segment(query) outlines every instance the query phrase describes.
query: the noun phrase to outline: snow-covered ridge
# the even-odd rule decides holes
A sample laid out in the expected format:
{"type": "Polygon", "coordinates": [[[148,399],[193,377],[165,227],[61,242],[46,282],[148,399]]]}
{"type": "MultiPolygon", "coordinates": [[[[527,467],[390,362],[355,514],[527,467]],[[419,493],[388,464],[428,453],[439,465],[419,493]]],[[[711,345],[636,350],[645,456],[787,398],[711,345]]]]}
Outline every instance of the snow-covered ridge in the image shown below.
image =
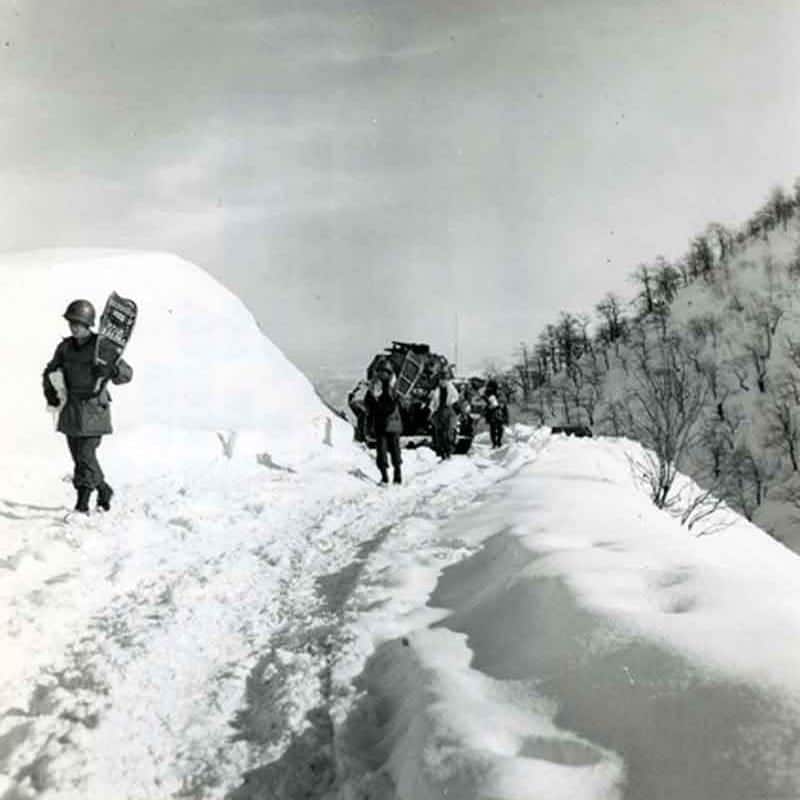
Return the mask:
{"type": "MultiPolygon", "coordinates": [[[[253,457],[265,449],[280,460],[301,457],[324,439],[324,421],[331,417],[306,378],[262,332],[244,303],[200,268],[172,254],[103,250],[45,250],[0,256],[0,289],[10,333],[0,340],[0,353],[8,379],[0,396],[0,413],[7,455],[11,452],[16,463],[42,455],[52,461],[65,448],[45,410],[40,387],[41,371],[68,330],[62,315],[68,302],[79,297],[92,300],[99,314],[111,290],[137,301],[140,318],[125,356],[134,369],[134,381],[124,387],[112,388],[112,415],[118,443],[146,428],[163,431],[165,446],[150,454],[152,472],[158,472],[162,459],[169,463],[169,441],[176,431],[195,432],[210,449],[222,448],[216,434],[238,433],[235,451],[253,457]]],[[[348,442],[350,431],[335,417],[330,424],[339,431],[338,442],[348,442]]]]}
{"type": "Polygon", "coordinates": [[[653,505],[632,474],[627,458],[641,448],[626,440],[572,440],[556,437],[535,443],[537,458],[497,487],[485,501],[453,516],[438,532],[438,541],[477,546],[468,557],[446,568],[430,598],[428,613],[439,613],[434,627],[395,627],[396,638],[381,645],[359,678],[363,694],[342,728],[340,740],[347,791],[335,797],[358,796],[359,790],[382,797],[427,800],[445,796],[526,800],[531,796],[575,800],[618,800],[626,796],[748,800],[757,796],[796,797],[800,791],[800,755],[796,750],[800,701],[800,614],[796,602],[800,585],[800,559],[759,529],[734,514],[725,528],[700,537],[653,505]]]}
{"type": "Polygon", "coordinates": [[[477,436],[473,454],[441,463],[426,449],[404,453],[404,485],[378,489],[372,454],[351,444],[351,430],[330,415],[305,380],[262,335],[242,304],[197,268],[168,255],[105,252],[32,253],[0,262],[0,278],[24,331],[32,313],[43,325],[29,334],[42,357],[9,338],[0,347],[19,382],[10,387],[2,419],[9,446],[0,457],[0,713],[0,798],[91,800],[173,797],[295,800],[302,796],[333,798],[528,800],[532,791],[555,800],[619,800],[629,783],[632,797],[668,796],[722,800],[800,796],[799,738],[800,560],[735,514],[724,528],[690,530],[653,505],[632,474],[629,457],[641,457],[641,447],[627,440],[570,440],[516,424],[502,450],[489,450],[485,433],[477,436]],[[101,459],[118,491],[111,512],[64,522],[72,494],[64,437],[54,434],[39,399],[39,372],[66,328],[60,316],[68,299],[83,295],[99,304],[111,288],[139,300],[142,316],[128,357],[137,371],[134,384],[114,389],[116,433],[103,444],[101,459]]]}
{"type": "MultiPolygon", "coordinates": [[[[698,280],[678,292],[670,308],[672,318],[685,331],[691,332],[703,373],[712,377],[707,426],[715,432],[708,440],[725,442],[723,472],[737,476],[725,499],[770,533],[800,553],[800,538],[796,522],[798,480],[795,461],[800,447],[800,427],[796,399],[800,384],[800,364],[797,359],[800,338],[800,292],[797,280],[800,249],[800,218],[794,216],[785,227],[780,225],[762,237],[752,238],[725,263],[718,263],[709,280],[698,280]]],[[[709,444],[693,456],[699,472],[709,460],[709,444]]],[[[695,469],[686,463],[683,469],[695,469]]]]}
{"type": "Polygon", "coordinates": [[[563,800],[619,800],[628,781],[644,797],[641,781],[678,780],[680,798],[694,798],[695,778],[715,788],[702,798],[749,800],[765,772],[786,797],[796,796],[798,765],[787,745],[797,737],[800,560],[740,517],[722,531],[699,537],[653,506],[632,475],[627,459],[639,446],[625,440],[572,440],[516,425],[502,451],[489,451],[486,434],[477,436],[474,454],[439,464],[428,449],[406,453],[406,484],[381,491],[368,477],[375,467],[365,450],[324,446],[294,470],[266,469],[252,459],[205,458],[193,445],[197,435],[173,435],[174,458],[183,464],[170,474],[129,483],[113,512],[64,527],[53,505],[0,501],[0,647],[13,655],[1,664],[0,794],[70,800],[180,796],[239,799],[368,796],[389,800],[439,798],[528,800],[531,790],[563,800]],[[718,769],[720,736],[731,761],[718,769]]]}

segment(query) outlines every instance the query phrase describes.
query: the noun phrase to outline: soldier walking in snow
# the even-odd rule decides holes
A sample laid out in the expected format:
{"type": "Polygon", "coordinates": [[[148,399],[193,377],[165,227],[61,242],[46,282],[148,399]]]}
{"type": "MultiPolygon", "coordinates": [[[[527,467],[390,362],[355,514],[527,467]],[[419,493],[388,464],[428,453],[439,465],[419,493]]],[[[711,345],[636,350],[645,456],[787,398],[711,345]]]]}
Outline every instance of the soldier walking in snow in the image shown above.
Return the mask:
{"type": "Polygon", "coordinates": [[[502,445],[503,431],[503,425],[502,408],[496,396],[492,393],[487,399],[485,417],[489,427],[492,448],[498,448],[502,445]]]}
{"type": "Polygon", "coordinates": [[[396,389],[396,378],[391,364],[387,361],[380,362],[375,371],[376,379],[372,381],[364,399],[364,403],[376,438],[376,460],[381,476],[381,483],[388,484],[388,457],[390,457],[393,468],[393,482],[399,485],[402,481],[401,465],[402,461],[400,448],[399,437],[402,432],[402,420],[400,414],[399,401],[396,389]]]}
{"type": "Polygon", "coordinates": [[[485,393],[486,401],[485,418],[489,426],[491,442],[493,448],[499,448],[502,444],[504,425],[508,420],[507,406],[498,399],[499,392],[497,383],[493,380],[489,380],[486,386],[485,393]]]}
{"type": "Polygon", "coordinates": [[[433,389],[430,395],[429,405],[434,431],[434,445],[437,455],[442,459],[450,459],[455,446],[457,419],[456,406],[459,401],[459,393],[446,372],[442,371],[439,376],[439,385],[433,389]]]}
{"type": "Polygon", "coordinates": [[[109,511],[113,488],[106,482],[96,455],[102,436],[112,433],[110,410],[110,397],[106,383],[123,384],[132,379],[132,368],[120,358],[115,364],[101,366],[94,363],[95,344],[97,335],[90,330],[95,323],[95,309],[88,300],[74,300],[68,307],[63,316],[68,321],[71,335],[61,341],[43,373],[43,387],[48,406],[59,406],[58,393],[50,379],[50,374],[58,370],[62,371],[67,397],[58,419],[58,431],[66,435],[68,445],[74,464],[73,484],[77,492],[76,512],[88,513],[91,493],[97,489],[97,507],[109,511]]]}

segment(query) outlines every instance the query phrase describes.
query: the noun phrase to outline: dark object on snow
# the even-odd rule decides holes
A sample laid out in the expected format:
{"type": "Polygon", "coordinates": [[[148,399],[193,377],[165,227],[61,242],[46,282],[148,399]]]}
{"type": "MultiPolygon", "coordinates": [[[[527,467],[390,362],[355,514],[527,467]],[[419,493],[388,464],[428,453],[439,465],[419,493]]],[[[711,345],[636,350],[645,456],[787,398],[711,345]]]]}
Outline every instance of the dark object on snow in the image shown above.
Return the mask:
{"type": "Polygon", "coordinates": [[[97,507],[105,511],[109,511],[111,506],[111,499],[113,496],[114,492],[111,486],[104,481],[99,484],[98,488],[97,507]]]}
{"type": "Polygon", "coordinates": [[[551,427],[551,434],[563,434],[578,437],[592,437],[593,433],[589,427],[584,425],[569,425],[565,426],[555,426],[551,427]]]}
{"type": "Polygon", "coordinates": [[[266,451],[257,455],[256,460],[259,464],[271,469],[288,472],[293,474],[297,472],[291,467],[284,466],[274,462],[270,453],[266,451]]]}
{"type": "MultiPolygon", "coordinates": [[[[359,382],[348,398],[348,404],[356,417],[355,434],[356,441],[365,441],[369,447],[376,447],[376,433],[371,416],[365,407],[365,388],[376,378],[379,365],[388,365],[395,377],[395,390],[399,399],[399,411],[402,423],[400,442],[403,447],[431,446],[433,442],[432,420],[428,406],[432,390],[438,386],[440,373],[444,373],[448,378],[452,377],[453,367],[444,356],[432,352],[429,344],[393,341],[390,347],[373,357],[366,371],[366,379],[359,382]]],[[[455,453],[467,453],[471,446],[473,434],[468,413],[459,413],[455,453]]]]}
{"type": "Polygon", "coordinates": [[[91,492],[91,488],[81,487],[77,491],[77,501],[74,510],[82,513],[89,514],[89,503],[91,492]]]}

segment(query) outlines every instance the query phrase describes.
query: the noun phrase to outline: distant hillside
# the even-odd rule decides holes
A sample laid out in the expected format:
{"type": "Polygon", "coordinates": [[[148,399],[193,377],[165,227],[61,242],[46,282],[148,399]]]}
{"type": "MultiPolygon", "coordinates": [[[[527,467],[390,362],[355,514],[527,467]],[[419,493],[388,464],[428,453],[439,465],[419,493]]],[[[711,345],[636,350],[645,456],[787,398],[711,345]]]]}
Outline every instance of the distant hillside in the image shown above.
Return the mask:
{"type": "Polygon", "coordinates": [[[599,434],[637,438],[657,455],[653,463],[636,465],[658,504],[675,511],[680,505],[669,482],[675,468],[689,472],[702,486],[799,552],[800,547],[800,445],[800,192],[791,195],[775,188],[764,205],[737,231],[713,223],[691,241],[687,254],[673,263],[660,257],[637,268],[632,276],[637,292],[629,302],[610,294],[596,304],[594,317],[563,314],[542,332],[534,345],[523,346],[510,376],[524,407],[543,424],[588,424],[599,434]]]}

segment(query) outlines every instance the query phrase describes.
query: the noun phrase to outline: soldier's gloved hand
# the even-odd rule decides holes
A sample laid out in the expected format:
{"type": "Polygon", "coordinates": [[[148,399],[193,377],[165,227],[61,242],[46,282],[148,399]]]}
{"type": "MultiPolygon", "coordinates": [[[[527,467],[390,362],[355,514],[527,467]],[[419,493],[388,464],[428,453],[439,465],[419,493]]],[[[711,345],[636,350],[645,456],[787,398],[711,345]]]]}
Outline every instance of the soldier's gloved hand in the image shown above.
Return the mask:
{"type": "Polygon", "coordinates": [[[118,374],[119,370],[117,365],[112,363],[106,364],[97,364],[93,366],[93,375],[97,378],[113,378],[118,374]]]}
{"type": "Polygon", "coordinates": [[[57,393],[53,392],[46,395],[46,399],[48,406],[55,407],[59,407],[60,403],[57,393]]]}

